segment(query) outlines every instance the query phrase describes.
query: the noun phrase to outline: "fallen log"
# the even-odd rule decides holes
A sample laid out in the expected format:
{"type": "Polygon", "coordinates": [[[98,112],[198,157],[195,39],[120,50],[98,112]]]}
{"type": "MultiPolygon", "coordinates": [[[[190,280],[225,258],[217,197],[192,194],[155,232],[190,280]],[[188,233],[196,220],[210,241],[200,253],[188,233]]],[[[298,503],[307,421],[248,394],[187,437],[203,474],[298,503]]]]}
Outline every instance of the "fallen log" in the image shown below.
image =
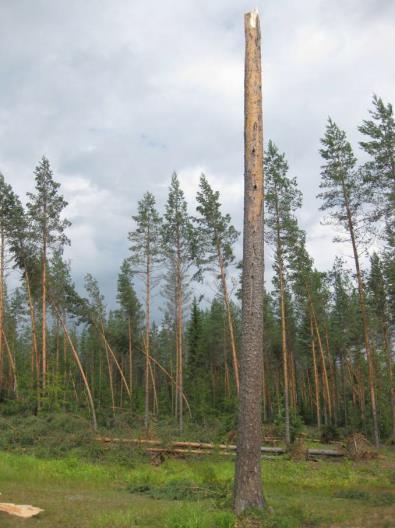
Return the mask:
{"type": "MultiPolygon", "coordinates": [[[[211,451],[226,452],[236,452],[236,445],[230,444],[215,444],[199,442],[176,441],[170,442],[167,445],[163,442],[159,440],[147,439],[130,439],[124,438],[96,437],[97,441],[104,443],[129,443],[143,446],[147,445],[152,446],[158,446],[158,452],[188,453],[199,454],[206,454],[211,451]]],[[[343,451],[320,449],[311,448],[307,450],[308,456],[317,456],[340,457],[345,456],[343,451]]],[[[280,447],[261,446],[261,453],[265,453],[273,455],[282,455],[288,452],[286,448],[280,447]]],[[[148,448],[144,450],[149,451],[148,448]]]]}
{"type": "MultiPolygon", "coordinates": [[[[152,454],[160,454],[160,453],[169,455],[174,454],[187,454],[202,455],[206,455],[209,453],[205,450],[199,449],[174,448],[156,448],[146,447],[145,452],[152,454]]],[[[231,456],[236,454],[233,452],[221,451],[218,453],[222,456],[231,456]]]]}
{"type": "Polygon", "coordinates": [[[321,449],[309,448],[308,451],[308,455],[311,456],[324,456],[337,457],[341,457],[345,456],[343,452],[335,450],[329,450],[321,449]]]}

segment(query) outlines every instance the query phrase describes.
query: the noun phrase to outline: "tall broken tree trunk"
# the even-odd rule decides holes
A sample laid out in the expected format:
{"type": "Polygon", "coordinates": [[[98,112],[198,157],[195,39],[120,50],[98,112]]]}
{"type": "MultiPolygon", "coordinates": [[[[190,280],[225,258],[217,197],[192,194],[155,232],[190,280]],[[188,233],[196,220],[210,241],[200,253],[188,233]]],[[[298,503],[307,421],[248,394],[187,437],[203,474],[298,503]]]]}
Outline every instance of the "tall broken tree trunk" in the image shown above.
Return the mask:
{"type": "Polygon", "coordinates": [[[2,386],[3,376],[3,333],[4,311],[4,245],[5,239],[3,226],[1,226],[0,233],[0,387],[2,386]]]}
{"type": "Polygon", "coordinates": [[[260,26],[258,13],[254,11],[245,15],[245,38],[246,42],[245,59],[245,127],[244,131],[245,153],[244,229],[243,256],[242,305],[242,344],[240,368],[240,386],[237,451],[234,494],[234,508],[237,515],[249,508],[263,508],[265,504],[263,495],[260,460],[261,456],[262,399],[263,301],[264,288],[263,231],[263,200],[264,196],[263,177],[263,146],[261,74],[260,26]]]}

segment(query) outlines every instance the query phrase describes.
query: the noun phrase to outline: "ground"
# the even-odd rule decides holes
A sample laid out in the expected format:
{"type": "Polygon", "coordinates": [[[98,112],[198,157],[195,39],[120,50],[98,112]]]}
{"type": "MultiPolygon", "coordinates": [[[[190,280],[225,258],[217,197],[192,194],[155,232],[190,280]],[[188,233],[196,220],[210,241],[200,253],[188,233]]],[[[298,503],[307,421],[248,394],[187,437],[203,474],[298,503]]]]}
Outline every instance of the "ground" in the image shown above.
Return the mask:
{"type": "Polygon", "coordinates": [[[0,453],[0,501],[35,505],[46,511],[31,520],[22,520],[0,512],[0,527],[13,528],[32,526],[39,528],[128,528],[139,527],[190,528],[230,528],[234,526],[247,527],[288,528],[323,526],[357,528],[389,528],[395,525],[395,457],[393,452],[383,450],[378,459],[355,462],[349,460],[335,461],[293,461],[280,459],[263,461],[263,472],[266,498],[271,510],[262,517],[254,514],[249,518],[236,522],[230,508],[233,467],[233,460],[216,458],[177,460],[168,460],[156,467],[144,458],[134,459],[130,465],[99,461],[95,463],[73,456],[60,459],[45,459],[21,453],[0,453]]]}

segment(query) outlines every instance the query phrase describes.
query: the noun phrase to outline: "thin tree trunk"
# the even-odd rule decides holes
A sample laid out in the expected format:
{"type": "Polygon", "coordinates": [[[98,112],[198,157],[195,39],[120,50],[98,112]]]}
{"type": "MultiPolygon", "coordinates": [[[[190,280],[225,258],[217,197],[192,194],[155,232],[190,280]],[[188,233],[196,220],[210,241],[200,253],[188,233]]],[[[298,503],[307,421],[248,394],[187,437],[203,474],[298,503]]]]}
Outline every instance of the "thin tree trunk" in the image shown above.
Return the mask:
{"type": "Polygon", "coordinates": [[[319,381],[316,356],[315,347],[315,343],[314,330],[313,319],[311,315],[310,323],[311,339],[311,343],[313,362],[314,381],[315,389],[315,402],[316,412],[317,428],[321,430],[321,413],[320,404],[319,385],[319,381]]]}
{"type": "Polygon", "coordinates": [[[393,362],[391,350],[391,345],[388,324],[384,322],[383,325],[384,349],[385,347],[387,366],[387,372],[389,388],[389,393],[392,411],[392,431],[393,439],[395,439],[395,390],[393,382],[393,362]]]}
{"type": "Polygon", "coordinates": [[[42,388],[44,392],[46,387],[47,363],[47,354],[46,331],[46,295],[47,297],[46,270],[47,266],[46,259],[47,248],[46,241],[46,236],[44,235],[43,251],[42,258],[42,388]]]}
{"type": "Polygon", "coordinates": [[[114,416],[115,414],[115,399],[113,381],[112,365],[111,362],[109,352],[107,345],[107,344],[104,340],[104,346],[106,354],[106,358],[107,362],[109,379],[110,390],[112,407],[112,412],[114,416]]]}
{"type": "Polygon", "coordinates": [[[144,424],[146,430],[148,430],[149,422],[149,415],[150,411],[149,406],[150,402],[149,393],[150,386],[149,385],[149,377],[150,363],[149,359],[150,353],[150,308],[151,278],[151,257],[150,253],[149,242],[148,245],[146,267],[146,313],[145,336],[144,342],[145,354],[145,401],[144,424]]]}
{"type": "Polygon", "coordinates": [[[117,358],[105,335],[103,322],[102,321],[100,322],[99,333],[100,333],[102,338],[105,345],[108,349],[114,361],[120,376],[122,382],[125,387],[127,393],[130,399],[131,397],[131,393],[126,380],[125,376],[117,358]]]}
{"type": "Polygon", "coordinates": [[[313,322],[316,332],[317,340],[319,348],[321,360],[322,368],[322,373],[325,391],[324,393],[330,420],[332,419],[332,405],[328,378],[325,358],[324,349],[322,343],[321,336],[317,319],[316,315],[312,301],[311,302],[311,307],[313,322]]]}
{"type": "Polygon", "coordinates": [[[28,301],[31,321],[32,345],[32,381],[34,384],[34,365],[36,372],[36,392],[37,408],[41,407],[40,406],[40,361],[38,345],[36,325],[35,312],[32,296],[30,284],[29,275],[26,266],[25,269],[25,283],[28,297],[28,301]]]}
{"type": "Polygon", "coordinates": [[[177,406],[178,414],[179,432],[183,431],[183,385],[183,337],[182,333],[183,329],[183,315],[182,311],[183,305],[182,279],[181,262],[180,239],[179,228],[177,225],[177,231],[176,235],[177,239],[176,246],[176,260],[175,264],[176,282],[176,341],[177,370],[178,378],[178,389],[177,393],[178,397],[178,401],[177,406]]]}
{"type": "Polygon", "coordinates": [[[337,415],[338,401],[336,387],[336,380],[335,363],[332,357],[331,359],[329,340],[329,334],[327,325],[325,325],[325,333],[326,353],[329,365],[330,377],[330,393],[332,405],[332,411],[335,427],[337,424],[337,415]]]}
{"type": "Polygon", "coordinates": [[[369,327],[365,299],[364,287],[360,267],[359,259],[354,230],[354,226],[347,190],[343,179],[342,183],[348,224],[352,246],[355,264],[358,288],[358,295],[361,315],[363,328],[363,333],[365,348],[367,356],[368,368],[368,377],[373,423],[373,431],[375,446],[379,447],[380,443],[375,388],[374,359],[369,336],[369,327]]]}
{"type": "Polygon", "coordinates": [[[131,320],[129,315],[128,320],[128,348],[129,370],[129,384],[130,394],[132,397],[133,391],[133,358],[132,353],[133,349],[132,340],[132,333],[131,320]]]}
{"type": "Polygon", "coordinates": [[[280,237],[278,234],[278,237],[279,269],[280,297],[281,330],[282,355],[283,363],[284,390],[285,432],[285,441],[288,446],[291,442],[290,429],[289,397],[288,361],[288,356],[286,336],[286,329],[284,289],[284,282],[282,264],[282,257],[281,250],[280,237]]]}
{"type": "Polygon", "coordinates": [[[65,324],[58,309],[55,305],[54,308],[55,312],[61,324],[65,334],[69,343],[75,360],[79,369],[87,393],[88,401],[90,406],[92,418],[92,424],[95,431],[97,430],[97,421],[95,409],[94,402],[88,381],[79,357],[78,353],[75,348],[72,340],[65,324]]]}
{"type": "Polygon", "coordinates": [[[233,315],[228,292],[226,276],[224,263],[219,243],[218,241],[217,246],[217,251],[218,259],[220,270],[221,282],[223,291],[225,308],[226,313],[231,347],[232,357],[232,363],[234,372],[234,376],[237,394],[238,396],[240,390],[239,371],[239,367],[237,355],[236,338],[235,339],[234,326],[233,315]]]}
{"type": "Polygon", "coordinates": [[[13,378],[13,389],[16,399],[18,399],[18,389],[17,376],[16,365],[15,360],[12,354],[11,350],[9,346],[8,341],[3,328],[2,333],[2,337],[3,335],[6,350],[9,358],[9,362],[13,378]]]}
{"type": "Polygon", "coordinates": [[[263,325],[264,268],[263,247],[263,203],[264,195],[261,73],[260,28],[258,12],[245,14],[245,38],[246,42],[245,63],[245,176],[244,209],[243,270],[242,289],[242,348],[240,378],[237,449],[234,490],[234,508],[237,515],[250,508],[263,508],[265,504],[263,494],[261,472],[262,402],[262,371],[263,325]]]}

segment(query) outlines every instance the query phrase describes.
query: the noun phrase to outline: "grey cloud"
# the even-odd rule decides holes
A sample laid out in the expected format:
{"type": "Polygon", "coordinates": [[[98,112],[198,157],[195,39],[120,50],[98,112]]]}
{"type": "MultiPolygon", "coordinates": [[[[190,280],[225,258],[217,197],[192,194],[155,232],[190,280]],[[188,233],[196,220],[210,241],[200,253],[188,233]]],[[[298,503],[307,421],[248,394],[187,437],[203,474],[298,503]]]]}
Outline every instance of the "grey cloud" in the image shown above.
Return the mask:
{"type": "MultiPolygon", "coordinates": [[[[192,196],[197,171],[202,167],[220,188],[225,210],[230,212],[239,231],[242,225],[243,127],[243,14],[252,4],[244,0],[188,1],[66,0],[0,1],[0,168],[21,196],[34,185],[32,170],[44,152],[49,158],[70,204],[72,245],[68,252],[78,284],[84,272],[95,270],[112,304],[118,267],[128,248],[127,233],[138,200],[147,189],[157,194],[159,206],[165,203],[167,183],[173,170],[179,171],[192,196]],[[78,178],[87,185],[84,192],[72,185],[78,178]],[[83,254],[87,247],[95,258],[83,254]]],[[[331,234],[314,236],[319,218],[317,195],[319,180],[319,140],[329,114],[345,128],[355,146],[358,140],[357,125],[366,115],[373,91],[390,101],[395,85],[392,70],[394,3],[389,1],[325,0],[256,2],[261,13],[263,45],[265,137],[274,139],[289,158],[292,175],[296,175],[305,197],[301,220],[304,227],[313,233],[308,245],[322,266],[331,266],[331,251],[322,251],[323,244],[330,244],[331,234]]]]}

